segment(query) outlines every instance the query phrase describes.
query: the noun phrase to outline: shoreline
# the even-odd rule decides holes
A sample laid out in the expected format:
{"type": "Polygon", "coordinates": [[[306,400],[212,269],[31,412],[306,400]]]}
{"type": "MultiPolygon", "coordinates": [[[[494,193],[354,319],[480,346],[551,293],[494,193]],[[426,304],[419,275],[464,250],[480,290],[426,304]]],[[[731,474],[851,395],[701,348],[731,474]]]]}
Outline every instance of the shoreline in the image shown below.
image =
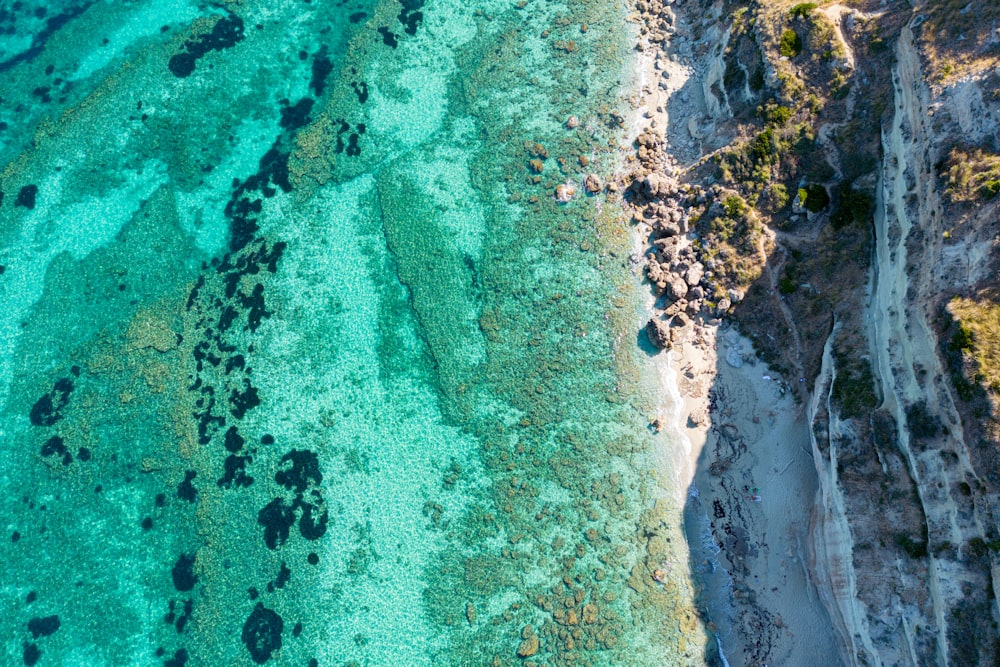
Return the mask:
{"type": "Polygon", "coordinates": [[[727,308],[710,309],[696,299],[700,280],[687,272],[696,263],[687,251],[696,236],[689,231],[685,200],[699,196],[699,190],[681,182],[677,165],[700,156],[701,148],[693,128],[704,112],[686,91],[675,101],[676,93],[698,82],[699,62],[686,38],[673,39],[677,27],[686,24],[682,5],[652,3],[644,14],[632,14],[629,19],[646,26],[633,61],[636,69],[628,129],[640,150],[624,185],[635,197],[622,203],[637,224],[632,225],[633,269],[647,297],[644,310],[650,342],[665,351],[650,357],[665,399],[652,427],[669,432],[685,452],[657,451],[663,474],[677,482],[684,499],[681,529],[687,541],[697,607],[718,650],[719,664],[809,664],[817,656],[838,654],[828,615],[811,581],[807,548],[817,485],[804,402],[796,402],[794,389],[756,359],[751,342],[721,318],[727,308]],[[671,144],[670,111],[686,126],[691,139],[675,149],[671,144]],[[663,254],[682,270],[676,272],[658,271],[663,254]]]}

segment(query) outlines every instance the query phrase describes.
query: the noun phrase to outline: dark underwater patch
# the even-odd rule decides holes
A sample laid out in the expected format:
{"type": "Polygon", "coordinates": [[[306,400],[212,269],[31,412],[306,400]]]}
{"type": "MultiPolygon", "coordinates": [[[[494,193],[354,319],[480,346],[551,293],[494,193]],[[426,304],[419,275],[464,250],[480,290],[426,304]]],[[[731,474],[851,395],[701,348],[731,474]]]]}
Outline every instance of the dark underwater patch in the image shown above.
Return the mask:
{"type": "Polygon", "coordinates": [[[383,43],[387,46],[394,49],[398,47],[398,37],[386,27],[382,26],[377,29],[377,31],[382,37],[383,43]]]}
{"type": "Polygon", "coordinates": [[[195,554],[180,554],[177,561],[170,572],[175,589],[182,592],[192,590],[198,581],[198,577],[194,574],[193,570],[196,558],[195,554]]]}
{"type": "Polygon", "coordinates": [[[28,629],[34,639],[41,637],[46,637],[51,635],[58,631],[61,625],[58,615],[52,615],[44,617],[36,617],[29,620],[27,624],[28,629]]]}
{"type": "Polygon", "coordinates": [[[308,124],[311,120],[309,114],[313,107],[315,102],[312,98],[304,97],[294,105],[290,105],[289,99],[281,99],[280,119],[279,123],[282,128],[288,130],[296,130],[308,124]]]}
{"type": "Polygon", "coordinates": [[[221,18],[214,26],[210,33],[186,40],[181,47],[183,51],[172,56],[168,62],[168,68],[177,78],[185,78],[194,72],[198,60],[206,54],[212,51],[218,51],[230,48],[244,39],[244,21],[232,12],[225,17],[221,18]]]}
{"type": "Polygon", "coordinates": [[[326,85],[326,80],[333,68],[333,64],[327,54],[327,46],[323,45],[314,56],[311,68],[311,79],[308,87],[318,96],[322,96],[324,90],[326,85]]]}
{"type": "Polygon", "coordinates": [[[22,655],[22,659],[24,664],[29,667],[36,665],[41,656],[41,651],[35,643],[25,643],[22,655]]]}
{"type": "Polygon", "coordinates": [[[359,104],[364,104],[367,100],[369,96],[369,92],[367,83],[363,81],[361,82],[356,82],[352,81],[351,85],[358,98],[359,104]]]}
{"type": "Polygon", "coordinates": [[[173,657],[164,662],[164,667],[185,667],[189,658],[188,652],[182,648],[176,651],[173,657]]]}
{"type": "Polygon", "coordinates": [[[61,413],[68,403],[70,395],[75,387],[72,380],[68,378],[62,378],[56,382],[52,390],[40,398],[33,406],[30,411],[29,416],[31,423],[36,426],[52,426],[63,417],[61,413]]]}
{"type": "Polygon", "coordinates": [[[21,63],[30,61],[42,52],[48,40],[53,34],[70,21],[80,15],[94,3],[90,2],[71,7],[62,13],[47,19],[45,27],[32,38],[31,46],[24,51],[4,61],[0,61],[0,73],[6,72],[21,63]]]}
{"type": "Polygon", "coordinates": [[[44,457],[58,456],[62,458],[63,465],[69,465],[72,461],[72,455],[69,453],[62,437],[58,436],[53,436],[44,443],[41,449],[41,455],[44,457]]]}
{"type": "Polygon", "coordinates": [[[192,483],[192,482],[197,475],[196,471],[190,470],[186,471],[184,480],[177,485],[177,498],[193,503],[195,500],[198,492],[192,483]]]}
{"type": "Polygon", "coordinates": [[[254,483],[254,478],[246,473],[246,468],[252,461],[252,457],[248,456],[238,456],[232,454],[227,456],[224,462],[224,472],[223,477],[217,480],[217,485],[224,488],[245,488],[250,486],[254,483]]]}
{"type": "Polygon", "coordinates": [[[259,664],[264,664],[270,659],[273,653],[281,648],[282,644],[283,620],[277,613],[264,607],[262,603],[258,603],[247,619],[242,630],[241,637],[254,663],[259,664]]]}
{"type": "Polygon", "coordinates": [[[398,17],[399,21],[404,27],[404,32],[409,35],[414,36],[423,19],[423,14],[420,10],[424,4],[424,0],[400,0],[402,8],[398,17]]]}
{"type": "Polygon", "coordinates": [[[291,450],[282,457],[280,461],[282,468],[275,474],[275,482],[289,490],[302,494],[310,484],[320,485],[322,479],[317,454],[307,450],[291,450]],[[290,466],[284,467],[290,462],[290,466]]]}
{"type": "Polygon", "coordinates": [[[30,210],[34,208],[36,203],[36,197],[38,190],[37,186],[33,184],[29,184],[20,188],[18,195],[15,201],[15,207],[23,207],[30,210]]]}
{"type": "Polygon", "coordinates": [[[258,513],[258,524],[264,528],[263,540],[269,549],[274,550],[286,542],[290,534],[290,529],[296,521],[295,507],[286,504],[283,498],[275,498],[261,509],[258,513]]]}

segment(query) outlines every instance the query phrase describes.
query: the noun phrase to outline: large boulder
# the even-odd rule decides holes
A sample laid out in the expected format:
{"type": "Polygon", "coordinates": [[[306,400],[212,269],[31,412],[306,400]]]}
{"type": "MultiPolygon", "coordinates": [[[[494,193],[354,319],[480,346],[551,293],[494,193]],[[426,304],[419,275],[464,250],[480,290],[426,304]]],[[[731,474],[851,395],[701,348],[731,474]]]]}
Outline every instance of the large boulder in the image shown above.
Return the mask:
{"type": "Polygon", "coordinates": [[[666,293],[671,300],[676,301],[686,297],[688,290],[688,285],[684,280],[674,274],[667,280],[666,293]]]}
{"type": "Polygon", "coordinates": [[[654,231],[658,236],[665,237],[672,237],[679,236],[682,232],[680,225],[669,218],[669,216],[665,216],[655,220],[652,226],[654,231]]]}
{"type": "Polygon", "coordinates": [[[659,319],[653,318],[648,321],[645,330],[651,344],[660,349],[668,349],[671,344],[671,334],[669,324],[659,319]]]}
{"type": "Polygon", "coordinates": [[[688,285],[692,287],[700,284],[704,276],[704,268],[702,264],[696,261],[688,270],[685,275],[685,279],[688,285]]]}
{"type": "Polygon", "coordinates": [[[646,176],[643,182],[643,191],[648,197],[653,198],[667,196],[673,192],[673,185],[671,179],[662,173],[655,171],[646,176]]]}
{"type": "Polygon", "coordinates": [[[669,276],[663,269],[662,266],[652,259],[646,263],[646,274],[651,283],[665,283],[669,276]]]}
{"type": "Polygon", "coordinates": [[[600,192],[603,187],[600,177],[595,174],[588,174],[585,180],[584,186],[588,193],[595,194],[600,192]]]}

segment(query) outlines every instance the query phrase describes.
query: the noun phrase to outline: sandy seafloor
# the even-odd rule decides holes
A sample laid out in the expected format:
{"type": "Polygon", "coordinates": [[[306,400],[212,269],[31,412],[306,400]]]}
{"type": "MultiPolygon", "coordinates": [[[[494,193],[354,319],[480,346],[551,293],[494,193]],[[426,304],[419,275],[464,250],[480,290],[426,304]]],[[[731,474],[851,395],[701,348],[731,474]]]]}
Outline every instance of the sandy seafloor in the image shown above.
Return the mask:
{"type": "Polygon", "coordinates": [[[245,1],[202,4],[174,1],[16,3],[0,11],[0,516],[0,663],[36,665],[655,665],[701,664],[709,641],[696,615],[682,525],[683,489],[662,456],[680,443],[648,427],[662,406],[656,375],[636,341],[643,301],[628,267],[629,239],[617,205],[583,193],[583,176],[617,171],[622,91],[631,85],[631,38],[618,2],[404,0],[400,2],[245,1]],[[556,203],[556,186],[577,183],[574,201],[556,203]]]}

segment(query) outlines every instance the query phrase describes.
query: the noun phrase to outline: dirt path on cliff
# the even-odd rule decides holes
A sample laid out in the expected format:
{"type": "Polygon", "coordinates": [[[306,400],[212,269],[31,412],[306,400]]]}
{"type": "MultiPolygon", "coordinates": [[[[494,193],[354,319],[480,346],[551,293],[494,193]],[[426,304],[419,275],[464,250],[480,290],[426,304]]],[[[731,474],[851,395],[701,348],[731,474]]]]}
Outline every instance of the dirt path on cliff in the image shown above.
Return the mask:
{"type": "Polygon", "coordinates": [[[845,51],[845,59],[849,68],[853,70],[855,66],[855,57],[853,49],[842,31],[842,22],[844,14],[854,15],[855,10],[838,4],[839,5],[833,5],[825,9],[821,10],[832,23],[838,41],[845,51]]]}

